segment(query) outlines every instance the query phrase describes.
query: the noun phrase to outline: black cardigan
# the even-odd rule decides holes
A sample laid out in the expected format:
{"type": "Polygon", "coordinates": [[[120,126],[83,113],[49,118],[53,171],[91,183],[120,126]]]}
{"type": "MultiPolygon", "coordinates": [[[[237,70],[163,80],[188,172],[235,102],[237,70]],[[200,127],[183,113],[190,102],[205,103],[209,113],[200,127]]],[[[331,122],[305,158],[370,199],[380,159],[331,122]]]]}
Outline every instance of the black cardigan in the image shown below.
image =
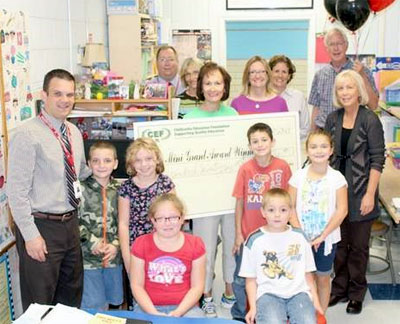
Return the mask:
{"type": "Polygon", "coordinates": [[[379,216],[379,210],[378,201],[379,193],[377,188],[375,195],[375,205],[372,211],[365,216],[361,216],[360,212],[361,200],[366,192],[371,168],[376,170],[382,172],[385,160],[385,149],[383,129],[381,122],[375,113],[361,105],[358,111],[353,129],[347,145],[347,156],[341,156],[341,139],[344,111],[343,107],[331,113],[327,118],[325,128],[333,137],[334,145],[334,152],[331,159],[331,166],[336,169],[339,169],[341,159],[346,158],[346,168],[345,175],[348,185],[348,216],[350,221],[360,221],[373,219],[379,216]]]}

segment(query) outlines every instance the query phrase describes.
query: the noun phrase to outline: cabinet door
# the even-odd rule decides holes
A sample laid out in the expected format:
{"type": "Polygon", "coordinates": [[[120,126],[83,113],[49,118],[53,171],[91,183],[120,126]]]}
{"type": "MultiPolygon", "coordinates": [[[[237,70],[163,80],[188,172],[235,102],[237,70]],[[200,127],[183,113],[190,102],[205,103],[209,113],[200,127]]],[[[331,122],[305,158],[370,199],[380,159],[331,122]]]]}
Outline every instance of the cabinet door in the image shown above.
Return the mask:
{"type": "Polygon", "coordinates": [[[124,77],[125,82],[128,83],[132,80],[134,81],[141,80],[142,75],[141,52],[141,35],[140,31],[141,25],[141,20],[139,15],[115,15],[108,17],[109,29],[109,42],[110,64],[111,70],[119,75],[124,77]]]}

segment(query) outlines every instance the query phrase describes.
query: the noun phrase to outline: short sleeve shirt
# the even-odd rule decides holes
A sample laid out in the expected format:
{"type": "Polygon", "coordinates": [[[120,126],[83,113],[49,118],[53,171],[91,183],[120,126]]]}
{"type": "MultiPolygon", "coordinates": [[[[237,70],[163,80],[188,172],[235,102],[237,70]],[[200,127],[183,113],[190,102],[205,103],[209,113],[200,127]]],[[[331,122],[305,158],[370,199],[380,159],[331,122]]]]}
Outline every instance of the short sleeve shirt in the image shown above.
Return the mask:
{"type": "Polygon", "coordinates": [[[309,293],[310,290],[307,284],[305,277],[306,273],[315,271],[315,264],[311,246],[304,234],[300,229],[294,229],[289,226],[287,230],[277,233],[273,232],[269,232],[262,228],[251,234],[245,243],[243,251],[243,256],[239,276],[249,278],[256,278],[257,286],[257,299],[266,293],[272,294],[282,298],[290,298],[297,294],[302,292],[309,293]]]}
{"type": "MultiPolygon", "coordinates": [[[[291,186],[297,189],[296,204],[297,215],[301,224],[302,228],[309,239],[311,240],[319,236],[324,230],[335,210],[336,206],[336,194],[337,190],[347,185],[345,178],[340,172],[328,166],[326,175],[320,179],[316,180],[312,180],[307,177],[309,166],[295,172],[289,182],[291,186]]],[[[340,230],[338,227],[329,234],[325,241],[325,248],[327,249],[340,240],[340,230]]]]}
{"type": "Polygon", "coordinates": [[[196,107],[189,112],[184,116],[184,119],[205,118],[217,117],[230,116],[234,116],[238,115],[238,114],[235,109],[232,108],[232,107],[221,104],[218,110],[214,111],[207,111],[203,110],[198,107],[196,107]]]}
{"type": "Polygon", "coordinates": [[[241,95],[232,100],[231,106],[241,115],[248,114],[264,113],[283,112],[288,112],[288,107],[286,101],[280,96],[276,96],[270,100],[260,101],[256,101],[251,99],[244,95],[241,95]]]}
{"type": "Polygon", "coordinates": [[[242,234],[245,238],[253,231],[262,226],[266,223],[265,219],[262,217],[260,209],[262,204],[262,197],[265,192],[272,188],[279,188],[288,189],[288,182],[291,176],[290,166],[284,160],[274,157],[272,157],[271,163],[266,167],[260,167],[254,158],[243,164],[239,169],[232,195],[236,198],[243,199],[244,204],[243,208],[242,223],[242,234]]]}
{"type": "MultiPolygon", "coordinates": [[[[319,128],[324,128],[325,122],[328,115],[336,109],[333,104],[333,94],[335,78],[341,71],[346,70],[352,69],[355,63],[349,58],[343,67],[337,73],[331,64],[326,66],[317,72],[314,77],[309,98],[308,103],[319,108],[319,113],[315,119],[315,123],[319,128]]],[[[365,72],[374,92],[378,94],[373,77],[371,72],[368,68],[364,67],[364,72],[365,72]]]]}
{"type": "Polygon", "coordinates": [[[160,250],[154,242],[154,232],[137,238],[134,243],[131,250],[131,254],[145,261],[145,289],[154,305],[176,305],[180,303],[191,287],[191,282],[192,262],[205,254],[205,247],[203,242],[200,237],[184,233],[184,243],[182,247],[174,252],[167,252],[160,250]]]}
{"type": "Polygon", "coordinates": [[[147,188],[139,188],[134,182],[132,178],[125,181],[118,190],[118,195],[122,197],[131,199],[130,200],[129,229],[130,241],[130,245],[138,236],[152,232],[152,224],[148,217],[148,210],[153,199],[162,194],[170,192],[175,186],[171,179],[167,176],[163,174],[160,174],[155,182],[147,188]]]}

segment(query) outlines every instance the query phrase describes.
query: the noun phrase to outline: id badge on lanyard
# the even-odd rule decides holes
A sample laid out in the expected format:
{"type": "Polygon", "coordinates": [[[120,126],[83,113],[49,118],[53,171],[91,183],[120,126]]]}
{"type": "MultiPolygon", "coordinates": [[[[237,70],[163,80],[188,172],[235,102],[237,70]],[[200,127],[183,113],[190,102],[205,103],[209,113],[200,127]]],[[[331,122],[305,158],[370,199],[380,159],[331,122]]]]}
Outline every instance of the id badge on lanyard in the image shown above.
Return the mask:
{"type": "MultiPolygon", "coordinates": [[[[71,148],[71,152],[69,152],[65,146],[65,145],[61,139],[60,135],[56,130],[49,122],[45,116],[41,113],[40,112],[39,117],[51,131],[56,138],[59,142],[66,158],[68,164],[75,175],[75,177],[77,177],[74,163],[73,155],[72,146],[70,138],[71,138],[70,132],[68,126],[67,128],[67,132],[68,140],[70,144],[71,148]]],[[[75,198],[80,199],[82,196],[82,192],[80,182],[77,178],[73,183],[74,194],[75,198]]]]}

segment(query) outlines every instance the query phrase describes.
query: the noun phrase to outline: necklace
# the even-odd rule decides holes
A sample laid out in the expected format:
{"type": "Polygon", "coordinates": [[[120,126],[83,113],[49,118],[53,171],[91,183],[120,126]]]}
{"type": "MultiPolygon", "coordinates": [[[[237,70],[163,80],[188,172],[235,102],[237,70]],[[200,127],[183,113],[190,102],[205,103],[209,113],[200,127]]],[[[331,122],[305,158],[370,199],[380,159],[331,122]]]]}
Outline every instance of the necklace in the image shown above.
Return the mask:
{"type": "Polygon", "coordinates": [[[261,106],[257,103],[255,106],[256,109],[259,109],[260,107],[261,106]]]}

